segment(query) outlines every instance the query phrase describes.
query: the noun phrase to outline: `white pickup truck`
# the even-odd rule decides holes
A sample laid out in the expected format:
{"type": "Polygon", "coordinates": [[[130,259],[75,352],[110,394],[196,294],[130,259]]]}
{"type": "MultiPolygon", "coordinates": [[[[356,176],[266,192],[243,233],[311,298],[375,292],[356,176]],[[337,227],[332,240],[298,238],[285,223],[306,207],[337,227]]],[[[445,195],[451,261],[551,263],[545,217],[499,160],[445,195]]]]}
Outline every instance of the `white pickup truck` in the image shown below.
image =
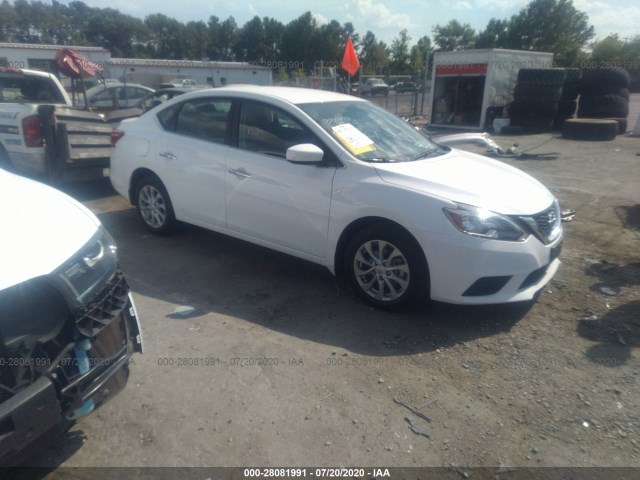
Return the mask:
{"type": "Polygon", "coordinates": [[[122,119],[139,115],[142,111],[136,108],[105,113],[97,113],[73,107],[71,100],[57,78],[49,73],[32,70],[9,68],[0,68],[0,168],[9,169],[24,175],[46,179],[53,183],[69,179],[85,179],[105,176],[108,172],[111,145],[110,138],[112,127],[122,119]]]}

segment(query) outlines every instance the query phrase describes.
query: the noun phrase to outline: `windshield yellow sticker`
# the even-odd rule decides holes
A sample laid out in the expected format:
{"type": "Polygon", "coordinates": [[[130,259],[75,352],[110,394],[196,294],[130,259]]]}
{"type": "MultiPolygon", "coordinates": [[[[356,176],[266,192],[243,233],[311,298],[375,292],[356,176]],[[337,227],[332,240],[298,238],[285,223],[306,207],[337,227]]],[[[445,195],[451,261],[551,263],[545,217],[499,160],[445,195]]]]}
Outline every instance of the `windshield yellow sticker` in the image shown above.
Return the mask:
{"type": "Polygon", "coordinates": [[[331,128],[334,134],[352,154],[357,155],[367,152],[376,150],[376,148],[373,141],[350,123],[345,123],[331,128]]]}

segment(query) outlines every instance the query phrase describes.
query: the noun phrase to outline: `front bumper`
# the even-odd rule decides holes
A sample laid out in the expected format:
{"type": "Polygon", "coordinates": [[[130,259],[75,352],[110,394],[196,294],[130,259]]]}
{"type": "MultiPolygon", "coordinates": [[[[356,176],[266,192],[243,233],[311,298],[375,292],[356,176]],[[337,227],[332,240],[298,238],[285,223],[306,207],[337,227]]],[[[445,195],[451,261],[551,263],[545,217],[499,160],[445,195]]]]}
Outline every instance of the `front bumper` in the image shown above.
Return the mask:
{"type": "Polygon", "coordinates": [[[142,340],[139,320],[131,295],[127,293],[125,305],[99,333],[92,338],[87,353],[89,370],[81,374],[78,367],[79,359],[74,355],[73,344],[64,348],[68,351],[49,366],[47,374],[40,377],[32,384],[0,404],[0,466],[18,465],[27,455],[32,453],[35,445],[41,444],[43,438],[62,433],[65,429],[89,401],[96,409],[122,390],[126,384],[129,373],[128,367],[134,352],[142,352],[142,340]]]}
{"type": "Polygon", "coordinates": [[[431,291],[431,299],[448,303],[476,305],[489,304],[497,304],[532,300],[539,291],[553,278],[560,264],[559,254],[563,239],[562,235],[549,245],[545,245],[533,235],[523,242],[512,242],[481,239],[462,234],[456,235],[436,235],[424,233],[417,237],[425,253],[429,267],[431,291]]]}

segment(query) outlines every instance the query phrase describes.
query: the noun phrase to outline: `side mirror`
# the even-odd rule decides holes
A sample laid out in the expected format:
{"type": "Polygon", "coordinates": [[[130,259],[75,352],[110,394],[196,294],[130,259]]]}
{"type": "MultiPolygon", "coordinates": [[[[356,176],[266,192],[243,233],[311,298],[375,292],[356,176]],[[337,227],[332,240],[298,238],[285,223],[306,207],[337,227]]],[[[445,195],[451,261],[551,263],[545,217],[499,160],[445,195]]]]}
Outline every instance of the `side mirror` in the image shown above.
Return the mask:
{"type": "Polygon", "coordinates": [[[324,157],[324,152],[318,147],[315,144],[301,144],[295,145],[287,149],[286,154],[286,160],[295,164],[318,164],[322,162],[324,157]]]}

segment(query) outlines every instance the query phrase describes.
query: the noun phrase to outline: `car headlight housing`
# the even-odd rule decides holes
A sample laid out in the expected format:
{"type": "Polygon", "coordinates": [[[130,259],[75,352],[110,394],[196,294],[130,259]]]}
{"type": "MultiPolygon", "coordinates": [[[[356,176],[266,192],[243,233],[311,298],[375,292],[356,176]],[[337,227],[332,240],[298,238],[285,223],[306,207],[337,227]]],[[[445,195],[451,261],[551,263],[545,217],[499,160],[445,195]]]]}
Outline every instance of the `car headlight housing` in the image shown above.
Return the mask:
{"type": "Polygon", "coordinates": [[[469,205],[461,204],[456,204],[456,208],[445,207],[443,210],[446,216],[458,230],[468,235],[481,238],[507,241],[520,242],[526,240],[529,235],[522,227],[509,217],[494,212],[469,205]]]}
{"type": "Polygon", "coordinates": [[[79,251],[60,267],[56,270],[55,275],[62,283],[66,292],[77,304],[86,305],[110,279],[115,273],[118,267],[117,248],[113,239],[102,227],[97,232],[79,251]]]}

